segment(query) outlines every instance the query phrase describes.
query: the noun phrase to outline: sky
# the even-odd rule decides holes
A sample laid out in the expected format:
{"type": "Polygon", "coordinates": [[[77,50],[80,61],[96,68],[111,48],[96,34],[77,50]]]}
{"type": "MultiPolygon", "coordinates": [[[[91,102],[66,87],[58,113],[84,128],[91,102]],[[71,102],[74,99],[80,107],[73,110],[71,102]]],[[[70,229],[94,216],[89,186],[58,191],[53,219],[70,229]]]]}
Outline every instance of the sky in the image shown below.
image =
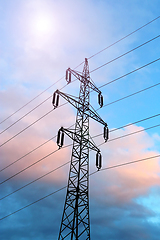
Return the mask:
{"type": "Polygon", "coordinates": [[[90,152],[89,169],[90,173],[89,184],[89,197],[91,240],[104,239],[115,240],[120,239],[155,240],[159,239],[160,231],[160,209],[159,205],[160,197],[160,148],[159,107],[160,43],[159,31],[160,19],[160,2],[156,0],[123,0],[119,1],[113,0],[80,0],[27,0],[4,1],[0,0],[0,143],[0,234],[2,240],[25,240],[58,239],[59,231],[65,199],[66,191],[72,147],[72,141],[65,135],[64,147],[58,150],[55,137],[60,126],[67,128],[76,122],[76,110],[60,97],[60,106],[54,110],[52,104],[52,94],[57,89],[69,94],[79,96],[79,82],[72,75],[72,82],[66,86],[65,72],[68,67],[82,72],[84,59],[88,58],[91,79],[102,92],[104,99],[104,107],[99,109],[96,92],[90,94],[91,104],[108,125],[110,131],[109,140],[105,145],[102,134],[104,126],[90,119],[90,133],[94,138],[95,143],[100,148],[102,156],[102,168],[98,173],[95,164],[95,152],[90,152]],[[114,59],[135,48],[138,48],[122,57],[114,59]],[[144,27],[140,28],[157,17],[157,19],[144,27]],[[124,37],[133,32],[134,33],[125,38],[124,37]]]}

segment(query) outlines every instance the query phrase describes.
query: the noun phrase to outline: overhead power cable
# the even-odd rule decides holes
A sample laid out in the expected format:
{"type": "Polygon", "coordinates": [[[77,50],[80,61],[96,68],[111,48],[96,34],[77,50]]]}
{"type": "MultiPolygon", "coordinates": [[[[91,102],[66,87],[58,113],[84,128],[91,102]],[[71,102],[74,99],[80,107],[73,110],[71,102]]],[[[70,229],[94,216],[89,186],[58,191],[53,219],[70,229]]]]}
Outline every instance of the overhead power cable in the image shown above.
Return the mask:
{"type": "MultiPolygon", "coordinates": [[[[107,65],[120,58],[137,49],[158,38],[160,37],[160,35],[157,35],[157,36],[140,45],[125,53],[104,64],[97,68],[91,71],[90,73],[97,70],[102,67],[107,65]]],[[[29,114],[40,106],[52,97],[52,95],[51,95],[42,102],[28,112],[20,118],[5,129],[2,131],[0,133],[1,134],[3,133],[11,127],[21,120],[29,114]]],[[[126,76],[134,72],[139,70],[140,69],[144,68],[144,67],[149,65],[153,63],[158,60],[156,60],[139,68],[130,72],[130,73],[124,75],[126,76]]],[[[121,78],[118,78],[107,83],[106,84],[107,85],[114,82],[118,80],[123,77],[119,77],[121,78]]],[[[105,86],[105,83],[104,85],[100,86],[100,88],[103,86],[105,86]]],[[[66,86],[68,85],[65,85],[65,86],[60,89],[62,89],[66,86]]],[[[72,83],[74,82],[73,80],[72,83]]]]}
{"type": "MultiPolygon", "coordinates": [[[[126,96],[116,100],[107,104],[103,105],[103,107],[105,107],[120,101],[130,97],[138,94],[150,89],[159,85],[160,85],[160,81],[159,83],[152,85],[148,87],[135,92],[126,96]]],[[[54,109],[52,109],[52,110],[48,112],[44,115],[22,130],[6,141],[0,145],[0,147],[1,147],[7,143],[11,140],[13,139],[17,136],[23,132],[31,126],[33,125],[46,116],[51,113],[54,109]]],[[[68,104],[66,103],[63,104],[58,107],[68,104]]],[[[98,110],[101,108],[96,109],[98,110]]]]}
{"type": "MultiPolygon", "coordinates": [[[[144,118],[140,120],[134,122],[124,125],[121,126],[114,129],[112,129],[109,131],[110,133],[118,130],[126,127],[131,126],[133,125],[147,120],[160,116],[160,114],[156,114],[149,117],[145,118],[144,118]]],[[[93,138],[103,135],[102,133],[100,134],[94,135],[93,138]]]]}
{"type": "MultiPolygon", "coordinates": [[[[141,69],[156,62],[160,60],[160,58],[157,59],[149,63],[144,65],[141,67],[134,70],[129,73],[122,76],[121,78],[128,75],[141,69]]],[[[91,73],[98,70],[99,69],[105,66],[111,62],[108,62],[96,68],[89,72],[91,73]]],[[[110,82],[101,86],[102,87],[105,85],[107,85],[115,81],[116,80],[114,80],[110,82]]],[[[120,78],[116,79],[117,80],[120,78]]]]}
{"type": "Polygon", "coordinates": [[[142,26],[138,28],[132,32],[123,37],[117,41],[106,47],[93,55],[88,58],[89,59],[93,58],[94,57],[107,49],[118,43],[126,38],[130,36],[136,32],[140,30],[153,22],[159,19],[160,17],[160,16],[159,16],[155,18],[142,26]]]}
{"type": "Polygon", "coordinates": [[[132,52],[145,45],[156,39],[160,37],[160,35],[157,35],[157,36],[140,45],[134,48],[119,56],[111,60],[104,64],[99,67],[98,67],[91,71],[89,72],[91,73],[109,64],[113,62],[126,55],[132,52]]]}
{"type": "Polygon", "coordinates": [[[1,173],[3,171],[14,164],[22,159],[30,154],[35,151],[49,142],[55,138],[57,136],[55,136],[53,137],[41,144],[37,147],[33,149],[21,157],[17,159],[3,168],[1,169],[0,170],[1,173]]]}
{"type": "Polygon", "coordinates": [[[118,164],[111,166],[103,168],[102,168],[98,171],[96,171],[90,174],[91,175],[96,174],[94,173],[101,172],[102,171],[116,168],[128,165],[141,162],[149,160],[156,158],[159,158],[160,156],[160,154],[159,154],[157,155],[156,155],[149,157],[136,160],[134,160],[132,161],[119,164],[118,164]]]}
{"type": "MultiPolygon", "coordinates": [[[[103,106],[107,106],[114,103],[129,97],[139,93],[146,90],[156,86],[160,84],[159,82],[158,84],[156,84],[144,89],[129,95],[115,101],[105,105],[103,106]]],[[[29,128],[28,127],[32,126],[34,124],[39,120],[50,113],[50,112],[46,114],[36,121],[30,125],[26,128],[24,129],[20,132],[7,141],[8,142],[9,141],[18,135],[25,130],[29,128]]],[[[156,61],[156,60],[150,63],[150,64],[156,61]]],[[[135,69],[137,70],[141,69],[139,68],[137,69],[135,69]]],[[[135,71],[135,70],[133,71],[129,73],[131,73],[135,71]]],[[[147,65],[142,66],[141,68],[145,66],[147,65]]],[[[3,143],[3,146],[5,143],[7,142],[3,143]]],[[[0,170],[1,172],[3,169],[0,170]]],[[[127,76],[129,74],[128,72],[127,76]]],[[[23,155],[22,159],[24,157],[23,155]]],[[[122,75],[125,76],[127,75],[122,75]]],[[[102,87],[105,85],[101,86],[102,87]]]]}
{"type": "MultiPolygon", "coordinates": [[[[25,168],[13,175],[1,182],[0,185],[6,182],[14,177],[18,175],[24,171],[28,169],[36,164],[40,162],[51,155],[58,151],[60,149],[58,149],[54,151],[42,158],[32,164],[25,168]]],[[[125,135],[120,136],[112,139],[108,140],[108,142],[114,141],[128,136],[133,135],[138,133],[143,132],[147,130],[155,128],[160,126],[160,124],[156,124],[158,125],[151,126],[147,128],[142,129],[131,133],[129,133],[125,135]]],[[[100,144],[99,143],[98,147],[106,143],[104,142],[100,144]]],[[[71,143],[70,145],[68,145],[62,148],[66,148],[72,145],[71,143]]],[[[45,176],[49,174],[50,172],[47,174],[45,174],[45,176]]],[[[36,181],[35,179],[34,181],[36,181]]]]}
{"type": "Polygon", "coordinates": [[[0,147],[1,147],[13,139],[20,134],[26,130],[31,126],[33,125],[40,120],[52,112],[54,109],[51,110],[35,121],[33,122],[22,130],[10,138],[6,141],[1,144],[0,147]]]}
{"type": "MultiPolygon", "coordinates": [[[[0,168],[0,172],[1,172],[11,166],[25,157],[32,153],[46,144],[52,140],[57,137],[57,135],[53,137],[41,144],[27,153],[21,157],[17,159],[3,168],[1,170],[0,168]]],[[[74,125],[75,124],[71,125],[68,129],[74,126],[74,125]]]]}
{"type": "MultiPolygon", "coordinates": [[[[145,27],[155,21],[159,19],[160,17],[160,16],[159,16],[155,18],[142,26],[138,28],[132,32],[128,34],[122,38],[110,45],[96,53],[88,58],[89,59],[90,59],[104,51],[109,48],[123,40],[131,35],[145,27]]],[[[28,102],[20,108],[6,118],[4,120],[0,122],[0,124],[4,122],[12,116],[18,112],[26,106],[37,98],[45,92],[52,87],[57,83],[63,79],[64,77],[64,76],[58,80],[43,91],[28,102]]],[[[73,69],[79,68],[78,67],[84,63],[84,61],[82,62],[77,66],[73,69]]]]}
{"type": "MultiPolygon", "coordinates": [[[[1,144],[0,147],[1,147],[10,141],[23,132],[33,125],[46,116],[55,110],[56,109],[54,109],[50,110],[50,111],[46,113],[35,121],[29,125],[19,132],[10,138],[6,141],[1,144]]],[[[61,107],[67,104],[68,103],[65,103],[59,106],[60,107],[61,107]]]]}
{"type": "Polygon", "coordinates": [[[160,58],[157,59],[146,64],[138,68],[136,68],[136,69],[121,76],[115,79],[100,86],[99,88],[103,88],[103,87],[112,83],[120,79],[129,75],[142,69],[160,60],[160,58]]]}
{"type": "MultiPolygon", "coordinates": [[[[0,185],[11,179],[16,176],[28,169],[33,166],[40,162],[48,157],[52,155],[58,151],[59,151],[59,148],[54,151],[48,154],[42,158],[31,164],[18,172],[6,179],[0,183],[0,185]]],[[[63,149],[68,147],[72,145],[72,144],[68,145],[67,144],[64,148],[63,146],[63,149]]]]}
{"type": "MultiPolygon", "coordinates": [[[[122,98],[118,99],[114,101],[104,105],[103,107],[105,107],[120,101],[135,95],[145,91],[152,88],[157,86],[160,85],[160,83],[156,83],[158,84],[155,84],[143,89],[128,95],[122,98]]],[[[31,126],[40,120],[47,115],[51,113],[54,109],[52,109],[52,110],[48,112],[40,118],[38,119],[34,122],[25,128],[21,131],[19,132],[15,135],[0,145],[0,147],[4,145],[11,140],[17,136],[21,133],[23,132],[31,126]]],[[[59,107],[64,105],[68,103],[65,103],[59,106],[59,107]]],[[[122,75],[125,76],[127,75],[122,75]]],[[[101,86],[102,87],[105,85],[101,86]]],[[[99,110],[98,108],[97,110],[99,110]]]]}
{"type": "Polygon", "coordinates": [[[105,107],[120,101],[135,95],[141,93],[154,87],[158,87],[156,86],[160,85],[160,81],[159,83],[152,85],[146,88],[140,90],[128,95],[114,101],[104,105],[103,107],[105,107]]]}
{"type": "Polygon", "coordinates": [[[56,84],[64,78],[64,76],[58,80],[43,91],[39,94],[37,95],[25,104],[17,110],[2,121],[0,123],[1,124],[11,117],[22,109],[30,103],[40,96],[45,92],[56,84]]]}
{"type": "MultiPolygon", "coordinates": [[[[137,159],[136,163],[138,161],[137,159]]],[[[157,126],[159,126],[158,124],[157,126]]],[[[94,174],[93,172],[92,174],[94,174]]],[[[152,125],[152,127],[153,127],[153,126],[152,125]]],[[[144,160],[144,159],[143,158],[143,160],[144,160]]],[[[129,163],[128,162],[128,164],[129,164],[129,163]]],[[[124,167],[124,164],[123,165],[124,167]]],[[[113,167],[112,166],[112,168],[113,168],[113,167]]],[[[102,168],[102,170],[103,170],[103,169],[102,168]]],[[[42,199],[41,198],[41,200],[42,200],[42,199]]],[[[16,212],[17,212],[17,211],[16,210],[16,212]]]]}
{"type": "Polygon", "coordinates": [[[131,133],[126,134],[122,136],[121,136],[108,140],[108,142],[114,141],[128,136],[139,133],[146,131],[150,129],[152,129],[160,126],[160,124],[156,124],[158,125],[151,126],[147,128],[142,129],[131,133]]]}
{"type": "MultiPolygon", "coordinates": [[[[160,156],[160,154],[156,155],[149,157],[136,160],[120,164],[115,165],[100,169],[99,171],[91,172],[93,173],[89,174],[89,176],[93,175],[102,171],[116,168],[124,166],[131,164],[137,163],[140,162],[147,161],[152,159],[159,158],[160,156]]],[[[41,198],[21,208],[1,218],[0,219],[1,220],[2,220],[22,210],[34,204],[39,202],[39,201],[43,200],[48,197],[53,195],[58,192],[68,187],[66,186],[65,186],[61,188],[41,198]]]]}
{"type": "MultiPolygon", "coordinates": [[[[160,58],[157,59],[134,70],[120,77],[115,79],[108,83],[104,84],[98,88],[101,88],[111,83],[112,82],[114,82],[126,76],[139,70],[143,68],[160,60],[160,58]]],[[[154,87],[158,86],[160,83],[156,83],[158,84],[155,84],[151,86],[136,92],[132,94],[126,96],[122,98],[116,100],[103,106],[104,107],[115,103],[125,99],[142,92],[154,87]]],[[[51,113],[54,109],[52,109],[52,110],[48,112],[44,115],[31,124],[15,135],[6,141],[2,144],[1,143],[0,147],[2,146],[14,138],[27,129],[34,124],[47,115],[51,113]]],[[[66,104],[68,103],[64,103],[63,105],[59,105],[62,106],[66,104]]]]}
{"type": "MultiPolygon", "coordinates": [[[[98,87],[99,88],[103,88],[103,87],[108,85],[121,79],[127,76],[140,70],[156,62],[160,60],[160,58],[157,59],[152,61],[138,68],[134,69],[134,70],[123,75],[108,82],[98,87]]],[[[121,100],[123,99],[119,99],[117,100],[116,101],[116,102],[121,100]]],[[[127,97],[127,98],[130,96],[128,96],[124,97],[124,99],[127,97]]],[[[91,71],[97,70],[97,68],[93,70],[91,71]]],[[[109,103],[109,105],[112,104],[114,103],[109,103]]],[[[101,109],[102,108],[98,108],[97,110],[101,109]]],[[[105,106],[107,105],[103,105],[103,107],[105,106]]],[[[133,95],[135,95],[134,93],[133,95]]]]}
{"type": "MultiPolygon", "coordinates": [[[[118,79],[122,79],[122,78],[127,76],[135,72],[140,70],[141,69],[154,63],[160,60],[160,58],[157,59],[153,61],[148,63],[132,71],[117,78],[107,83],[100,86],[99,88],[101,88],[114,82],[120,80],[118,79]]],[[[51,96],[47,98],[42,102],[34,108],[28,112],[15,122],[1,132],[0,133],[0,134],[4,132],[14,125],[29,114],[30,113],[33,111],[49,99],[52,95],[51,96]]],[[[100,68],[97,68],[91,71],[94,71],[100,68]]],[[[124,99],[119,99],[121,100],[117,100],[116,102],[122,100],[124,99]]],[[[65,86],[61,88],[61,89],[65,87],[66,85],[65,86]]],[[[109,63],[109,62],[105,64],[105,65],[109,63]]],[[[11,137],[10,141],[12,139],[11,137]]],[[[76,80],[72,81],[73,82],[76,80]]],[[[1,144],[0,147],[2,146],[1,144]]],[[[103,64],[102,66],[104,66],[103,64]]],[[[113,104],[112,102],[111,104],[113,104]]],[[[127,97],[128,99],[128,96],[127,97]]]]}
{"type": "MultiPolygon", "coordinates": [[[[140,70],[156,62],[160,60],[160,58],[158,58],[154,60],[138,68],[134,69],[134,70],[123,75],[110,81],[111,82],[108,82],[98,87],[98,88],[102,88],[108,85],[121,79],[127,76],[140,70]]],[[[97,69],[98,68],[94,69],[91,71],[96,71],[97,69]]]]}
{"type": "Polygon", "coordinates": [[[38,202],[50,196],[51,196],[56,193],[66,188],[68,186],[65,186],[61,188],[43,197],[25,206],[9,214],[4,217],[0,218],[0,220],[2,220],[20,211],[38,202]]]}
{"type": "Polygon", "coordinates": [[[24,115],[20,118],[5,129],[2,131],[0,133],[1,134],[8,130],[10,128],[21,120],[36,109],[52,97],[50,95],[49,97],[39,104],[24,115]]]}
{"type": "Polygon", "coordinates": [[[50,174],[63,167],[70,163],[70,161],[69,161],[65,163],[52,170],[41,176],[30,182],[16,190],[8,194],[1,198],[0,199],[1,200],[2,200],[11,195],[17,192],[30,185],[46,176],[50,174]]]}
{"type": "MultiPolygon", "coordinates": [[[[51,138],[38,146],[27,153],[21,157],[14,161],[8,165],[1,169],[0,168],[0,172],[1,172],[14,164],[30,154],[36,150],[40,148],[55,138],[57,137],[55,136],[51,138]]],[[[139,123],[153,118],[160,116],[160,114],[156,114],[149,117],[145,118],[144,118],[140,120],[134,122],[121,126],[114,129],[111,129],[110,132],[116,131],[125,127],[131,126],[131,125],[139,123]]],[[[100,134],[93,136],[93,138],[103,135],[102,134],[101,132],[100,134]]],[[[70,128],[74,126],[74,123],[73,125],[68,128],[70,128]]]]}
{"type": "MultiPolygon", "coordinates": [[[[4,133],[4,132],[17,123],[32,112],[44,103],[52,97],[52,95],[51,95],[48,97],[43,101],[35,107],[21,117],[13,123],[7,127],[7,128],[0,132],[0,134],[4,133]]],[[[67,86],[69,84],[64,85],[62,88],[59,89],[61,90],[67,86]]],[[[75,80],[71,81],[74,82],[74,81],[75,80]]]]}

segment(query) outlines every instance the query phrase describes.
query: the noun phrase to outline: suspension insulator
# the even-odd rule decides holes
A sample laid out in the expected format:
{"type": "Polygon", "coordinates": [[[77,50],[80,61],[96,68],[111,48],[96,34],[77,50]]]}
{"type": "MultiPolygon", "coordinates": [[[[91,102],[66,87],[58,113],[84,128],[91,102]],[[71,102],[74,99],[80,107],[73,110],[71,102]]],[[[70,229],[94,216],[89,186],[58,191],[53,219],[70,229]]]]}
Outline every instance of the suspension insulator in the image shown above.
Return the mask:
{"type": "Polygon", "coordinates": [[[55,91],[53,95],[53,99],[52,103],[55,109],[56,108],[57,108],[59,104],[59,94],[56,92],[55,91]]]}
{"type": "Polygon", "coordinates": [[[56,105],[57,108],[59,104],[59,94],[57,94],[56,105]]]}
{"type": "Polygon", "coordinates": [[[64,142],[64,133],[63,128],[60,128],[57,135],[57,144],[59,147],[60,148],[63,146],[64,142]]]}
{"type": "Polygon", "coordinates": [[[71,81],[71,72],[69,72],[69,76],[68,85],[71,81]]]}
{"type": "Polygon", "coordinates": [[[101,169],[102,165],[102,156],[100,152],[97,152],[96,157],[96,166],[98,169],[99,171],[101,169]]]}
{"type": "Polygon", "coordinates": [[[54,91],[53,96],[53,98],[52,103],[54,106],[56,94],[54,91]]]}
{"type": "Polygon", "coordinates": [[[66,80],[68,83],[68,70],[66,70],[66,80]]]}
{"type": "Polygon", "coordinates": [[[66,71],[66,80],[68,84],[71,82],[71,73],[68,68],[66,71]]]}
{"type": "Polygon", "coordinates": [[[102,106],[103,108],[103,97],[101,93],[99,93],[98,96],[98,102],[101,108],[102,106]]]}
{"type": "Polygon", "coordinates": [[[100,107],[103,107],[103,96],[101,95],[100,107]]]}
{"type": "Polygon", "coordinates": [[[98,103],[100,106],[100,99],[101,93],[99,93],[98,96],[98,103]]]}
{"type": "Polygon", "coordinates": [[[108,126],[105,126],[104,129],[104,138],[105,142],[107,142],[109,138],[109,131],[108,126]]]}

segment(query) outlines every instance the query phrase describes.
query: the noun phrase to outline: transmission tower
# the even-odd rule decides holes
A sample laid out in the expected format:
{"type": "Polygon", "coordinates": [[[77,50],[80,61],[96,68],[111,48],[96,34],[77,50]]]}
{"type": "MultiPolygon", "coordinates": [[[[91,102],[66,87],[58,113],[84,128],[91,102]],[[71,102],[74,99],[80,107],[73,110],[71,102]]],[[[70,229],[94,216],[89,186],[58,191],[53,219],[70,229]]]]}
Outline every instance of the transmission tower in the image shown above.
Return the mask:
{"type": "Polygon", "coordinates": [[[57,139],[57,143],[60,149],[63,145],[64,139],[64,133],[70,137],[73,141],[73,145],[72,152],[70,168],[68,183],[66,196],[62,218],[59,234],[58,240],[62,240],[66,239],[71,240],[75,239],[78,240],[90,240],[90,230],[89,207],[89,149],[96,151],[96,165],[99,171],[101,167],[101,155],[100,151],[96,146],[92,140],[89,134],[89,119],[90,117],[95,120],[104,125],[104,138],[106,142],[108,139],[108,129],[107,125],[101,118],[93,108],[91,110],[89,101],[90,95],[90,90],[96,91],[98,94],[98,101],[101,108],[103,105],[103,97],[100,91],[90,79],[89,68],[87,59],[86,58],[82,74],[73,70],[68,68],[66,72],[66,80],[69,84],[71,81],[71,73],[80,81],[80,87],[79,98],[63,93],[58,90],[55,91],[53,95],[53,104],[54,108],[58,107],[59,101],[59,96],[63,97],[66,100],[71,104],[77,109],[77,113],[75,127],[74,129],[68,129],[61,127],[58,132],[57,139]]]}

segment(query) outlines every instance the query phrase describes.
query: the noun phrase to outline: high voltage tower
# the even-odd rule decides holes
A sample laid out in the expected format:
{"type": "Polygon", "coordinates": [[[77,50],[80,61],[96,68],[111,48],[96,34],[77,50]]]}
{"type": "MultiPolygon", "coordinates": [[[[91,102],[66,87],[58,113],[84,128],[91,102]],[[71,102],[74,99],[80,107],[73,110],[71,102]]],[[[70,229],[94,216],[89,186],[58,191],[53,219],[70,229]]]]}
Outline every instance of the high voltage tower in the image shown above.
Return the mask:
{"type": "Polygon", "coordinates": [[[58,132],[57,139],[57,143],[60,149],[63,145],[64,139],[64,133],[70,137],[73,141],[73,145],[68,183],[66,196],[62,218],[59,234],[58,240],[67,239],[86,240],[90,240],[90,229],[89,206],[89,191],[88,193],[89,185],[89,149],[96,151],[96,165],[99,171],[102,165],[102,159],[100,151],[92,140],[89,133],[89,119],[90,117],[95,120],[104,125],[104,137],[105,143],[108,139],[109,132],[107,124],[106,124],[93,108],[91,110],[89,101],[90,99],[90,90],[96,91],[98,94],[98,102],[101,108],[103,105],[103,97],[100,90],[97,88],[93,82],[91,82],[89,71],[88,61],[86,58],[82,74],[80,74],[72,69],[68,68],[66,72],[66,79],[69,84],[71,81],[71,73],[80,81],[80,87],[79,98],[63,93],[57,89],[53,95],[53,105],[55,108],[58,107],[59,101],[59,96],[63,97],[66,100],[71,104],[77,109],[77,114],[76,118],[75,129],[68,129],[61,127],[58,132]]]}

